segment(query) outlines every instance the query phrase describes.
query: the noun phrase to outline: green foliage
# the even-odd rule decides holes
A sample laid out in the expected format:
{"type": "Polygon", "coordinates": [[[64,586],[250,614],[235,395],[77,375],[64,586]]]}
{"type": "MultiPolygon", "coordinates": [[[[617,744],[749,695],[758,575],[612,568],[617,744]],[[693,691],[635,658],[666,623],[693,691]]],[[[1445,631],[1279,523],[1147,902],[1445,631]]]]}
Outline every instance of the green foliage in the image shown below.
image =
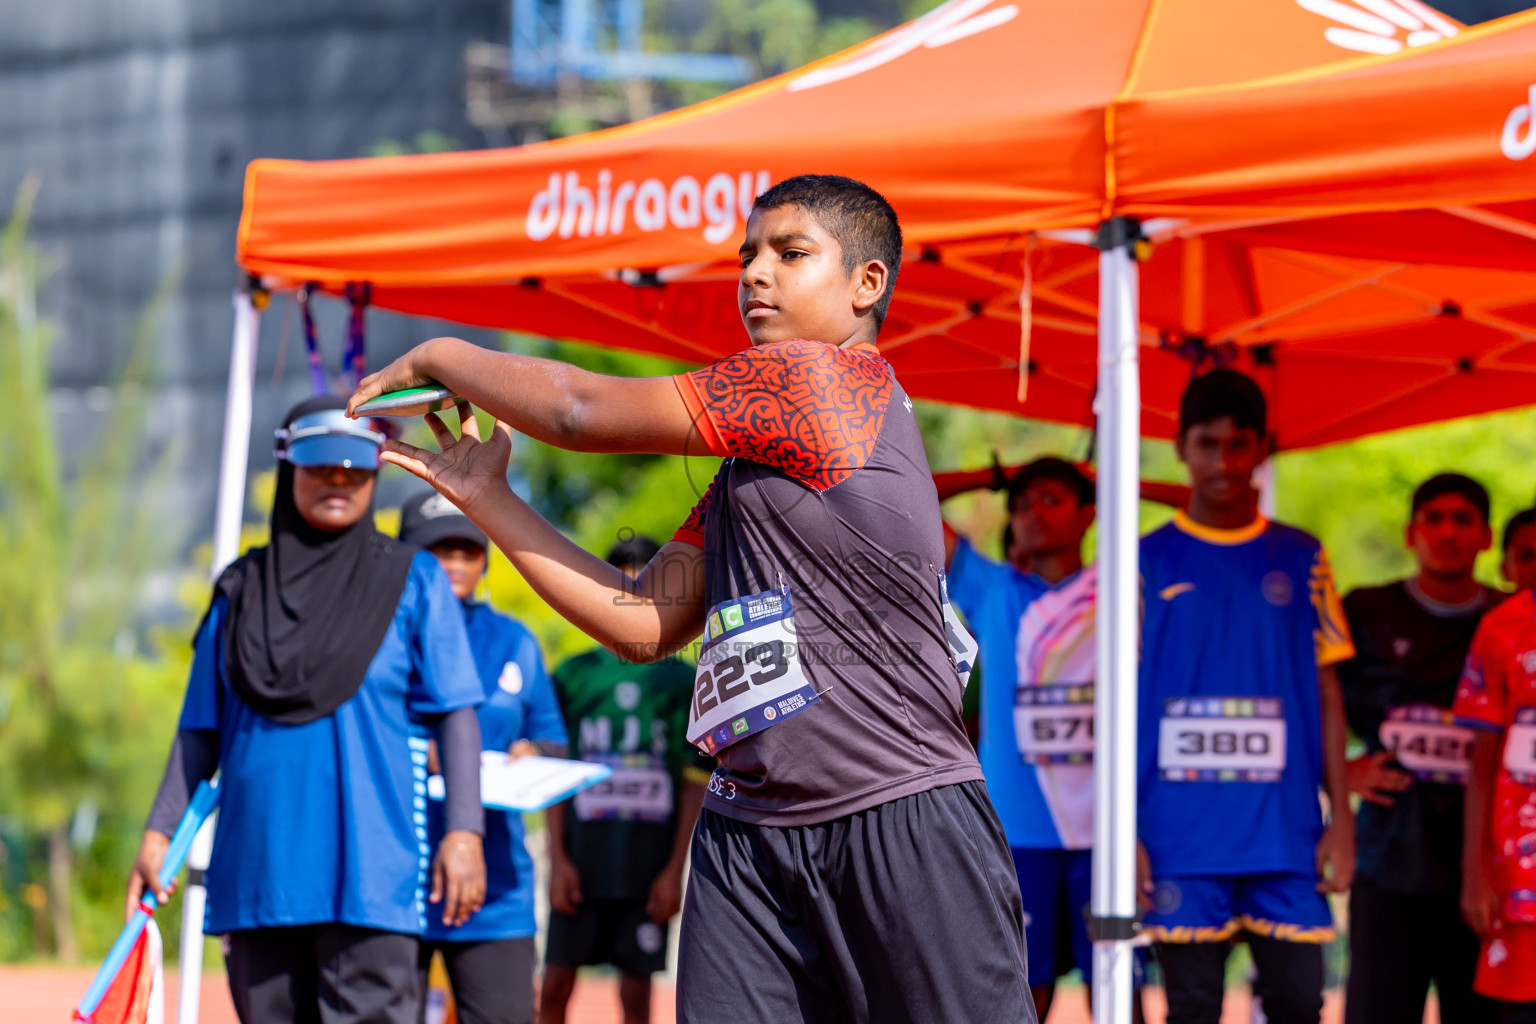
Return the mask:
{"type": "Polygon", "coordinates": [[[1312,531],[1325,541],[1342,589],[1383,582],[1412,573],[1412,558],[1405,546],[1404,533],[1412,490],[1430,476],[1447,470],[1464,473],[1480,481],[1491,493],[1496,546],[1479,559],[1478,576],[1490,586],[1500,583],[1498,542],[1503,523],[1516,512],[1536,503],[1536,410],[1521,410],[1408,430],[1348,444],[1282,456],[1279,460],[1278,515],[1312,531]]]}
{"type": "Polygon", "coordinates": [[[0,242],[0,400],[13,414],[0,419],[0,590],[0,833],[5,841],[5,863],[0,885],[0,959],[45,950],[67,958],[102,952],[121,923],[122,883],[172,730],[185,667],[185,651],[150,657],[137,655],[136,599],[148,569],[170,561],[173,541],[156,528],[156,510],[150,497],[169,464],[164,458],[143,481],[138,472],[156,320],[176,281],[168,274],[132,335],[131,349],[97,442],[67,479],[55,441],[58,423],[47,414],[50,328],[35,312],[40,260],[25,238],[36,185],[24,185],[0,242]]]}
{"type": "MultiPolygon", "coordinates": [[[[854,45],[892,26],[865,17],[835,17],[823,19],[813,0],[713,0],[702,24],[686,35],[665,28],[672,20],[674,0],[649,4],[646,46],[659,51],[731,53],[752,60],[758,78],[779,74],[854,45]]],[[[675,105],[691,104],[719,94],[728,87],[718,83],[668,82],[664,92],[675,105]]]]}
{"type": "Polygon", "coordinates": [[[383,157],[413,154],[448,152],[463,148],[459,140],[442,132],[431,130],[427,130],[418,133],[411,141],[407,142],[394,139],[380,139],[369,146],[366,155],[373,157],[383,157]]]}
{"type": "Polygon", "coordinates": [[[874,24],[863,18],[833,18],[823,23],[815,4],[809,0],[719,0],[711,5],[704,25],[691,41],[693,49],[709,52],[733,53],[753,59],[762,75],[778,74],[801,66],[815,59],[838,51],[872,36],[878,30],[874,24]]]}

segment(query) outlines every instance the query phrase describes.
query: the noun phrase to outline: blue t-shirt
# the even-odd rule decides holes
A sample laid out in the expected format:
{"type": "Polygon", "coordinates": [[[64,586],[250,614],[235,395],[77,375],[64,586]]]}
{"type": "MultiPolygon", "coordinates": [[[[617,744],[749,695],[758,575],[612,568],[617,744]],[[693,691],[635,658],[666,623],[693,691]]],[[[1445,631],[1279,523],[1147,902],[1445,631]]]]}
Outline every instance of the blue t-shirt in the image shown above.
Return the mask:
{"type": "MultiPolygon", "coordinates": [[[[1018,689],[1038,682],[1020,678],[1018,653],[1021,623],[1032,604],[1056,588],[1045,579],[980,555],[968,541],[960,539],[947,573],[950,599],[965,616],[977,639],[982,669],[979,757],[988,789],[1011,847],[1043,849],[1084,848],[1082,843],[1065,841],[1057,821],[1071,815],[1060,803],[1061,794],[1044,782],[1056,766],[1028,764],[1021,755],[1015,731],[1015,711],[1018,689]]],[[[1066,587],[1079,577],[1073,575],[1058,586],[1066,587]]],[[[1088,777],[1091,793],[1091,766],[1088,777]]]]}
{"type": "Polygon", "coordinates": [[[1318,667],[1351,658],[1354,650],[1326,556],[1318,540],[1301,530],[1260,519],[1239,530],[1217,530],[1198,525],[1180,512],[1174,521],[1143,538],[1140,549],[1144,613],[1139,699],[1139,830],[1156,876],[1285,873],[1315,874],[1314,851],[1324,826],[1319,801],[1323,759],[1318,667]]]}
{"type": "MultiPolygon", "coordinates": [[[[567,744],[567,732],[538,643],[530,631],[519,622],[483,603],[464,603],[463,615],[485,699],[477,709],[484,750],[507,752],[519,739],[567,744]]],[[[442,925],[440,905],[429,909],[425,936],[433,941],[472,942],[530,937],[535,934],[533,862],[525,846],[522,815],[486,807],[484,849],[488,889],[483,907],[458,929],[442,925]]],[[[445,832],[445,806],[433,800],[428,805],[428,836],[434,850],[445,832]]]]}
{"type": "Polygon", "coordinates": [[[217,600],[198,638],[179,728],[220,732],[221,803],[212,858],[207,873],[208,902],[206,930],[211,933],[325,923],[337,923],[417,935],[425,928],[431,851],[426,842],[426,790],[427,718],[483,701],[460,606],[441,567],[428,552],[415,555],[393,621],[357,692],[333,713],[301,725],[279,724],[248,708],[227,682],[220,625],[226,605],[217,600]]]}

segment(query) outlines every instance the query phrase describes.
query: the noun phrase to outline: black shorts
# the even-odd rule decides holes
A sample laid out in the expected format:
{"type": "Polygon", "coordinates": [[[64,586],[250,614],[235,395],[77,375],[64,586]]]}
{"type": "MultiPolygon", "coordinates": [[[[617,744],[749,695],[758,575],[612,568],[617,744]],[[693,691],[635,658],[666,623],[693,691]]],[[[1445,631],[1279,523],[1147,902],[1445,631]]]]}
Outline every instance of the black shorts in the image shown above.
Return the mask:
{"type": "Polygon", "coordinates": [[[625,974],[642,978],[666,969],[668,926],[654,923],[646,909],[646,900],[589,900],[582,903],[574,916],[551,911],[545,958],[546,965],[572,967],[610,963],[625,974]]]}
{"type": "Polygon", "coordinates": [[[683,912],[677,999],[679,1024],[823,1024],[1036,1024],[1027,977],[1022,903],[1007,842],[982,782],[966,782],[908,796],[825,823],[787,827],[748,824],[705,810],[694,836],[690,877],[683,912]]]}
{"type": "Polygon", "coordinates": [[[1345,1002],[1345,1024],[1420,1024],[1432,981],[1437,995],[1441,1019],[1452,1024],[1495,1024],[1501,1015],[1495,1002],[1472,992],[1480,942],[1461,917],[1459,883],[1434,893],[1402,893],[1385,889],[1357,874],[1350,893],[1349,916],[1350,969],[1345,1002]]]}

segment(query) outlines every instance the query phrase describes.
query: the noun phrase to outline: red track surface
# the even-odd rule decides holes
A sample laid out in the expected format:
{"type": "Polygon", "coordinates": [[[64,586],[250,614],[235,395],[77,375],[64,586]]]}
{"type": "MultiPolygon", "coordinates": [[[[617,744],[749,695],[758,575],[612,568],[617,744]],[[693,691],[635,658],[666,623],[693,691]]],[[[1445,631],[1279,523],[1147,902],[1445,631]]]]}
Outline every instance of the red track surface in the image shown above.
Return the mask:
{"type": "MultiPolygon", "coordinates": [[[[7,1024],[68,1024],[73,1006],[90,981],[92,970],[84,968],[44,966],[0,966],[0,1018],[7,1024]]],[[[567,1024],[620,1024],[616,985],[610,978],[584,975],[577,987],[567,1024]]],[[[209,973],[204,978],[201,1024],[238,1024],[222,973],[209,973]]],[[[1089,1024],[1082,988],[1063,989],[1046,1024],[1089,1024]]],[[[1248,1024],[1248,999],[1243,991],[1229,991],[1222,1024],[1248,1024]]],[[[672,992],[665,984],[657,983],[652,1024],[674,1024],[672,992]]],[[[1329,992],[1322,1024],[1338,1024],[1342,1017],[1339,993],[1329,992]]],[[[1148,1001],[1148,1024],[1161,1024],[1164,1018],[1160,990],[1151,990],[1148,1001]]],[[[168,990],[167,1021],[175,1021],[176,977],[172,974],[167,976],[168,990]]],[[[1437,1024],[1438,1018],[1432,1007],[1425,1024],[1437,1024]]]]}
{"type": "MultiPolygon", "coordinates": [[[[73,1008],[92,978],[92,968],[30,966],[0,966],[0,1019],[7,1024],[68,1024],[73,1008]]],[[[582,977],[572,1001],[567,1024],[619,1024],[617,984],[601,976],[582,977]]],[[[209,972],[203,982],[200,1024],[238,1024],[223,973],[209,972]]],[[[657,983],[652,1024],[674,1024],[671,987],[657,983]]],[[[177,984],[175,973],[167,975],[167,1023],[174,1022],[177,984]]]]}

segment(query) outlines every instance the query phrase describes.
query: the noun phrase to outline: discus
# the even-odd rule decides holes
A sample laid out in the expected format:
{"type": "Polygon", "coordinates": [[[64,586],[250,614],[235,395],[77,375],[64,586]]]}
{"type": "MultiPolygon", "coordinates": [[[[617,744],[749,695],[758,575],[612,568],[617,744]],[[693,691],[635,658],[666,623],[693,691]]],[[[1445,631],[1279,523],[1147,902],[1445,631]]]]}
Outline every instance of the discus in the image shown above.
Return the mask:
{"type": "Polygon", "coordinates": [[[418,410],[431,411],[440,411],[451,407],[458,398],[452,391],[440,385],[431,385],[388,392],[357,407],[355,415],[416,415],[418,410]]]}

